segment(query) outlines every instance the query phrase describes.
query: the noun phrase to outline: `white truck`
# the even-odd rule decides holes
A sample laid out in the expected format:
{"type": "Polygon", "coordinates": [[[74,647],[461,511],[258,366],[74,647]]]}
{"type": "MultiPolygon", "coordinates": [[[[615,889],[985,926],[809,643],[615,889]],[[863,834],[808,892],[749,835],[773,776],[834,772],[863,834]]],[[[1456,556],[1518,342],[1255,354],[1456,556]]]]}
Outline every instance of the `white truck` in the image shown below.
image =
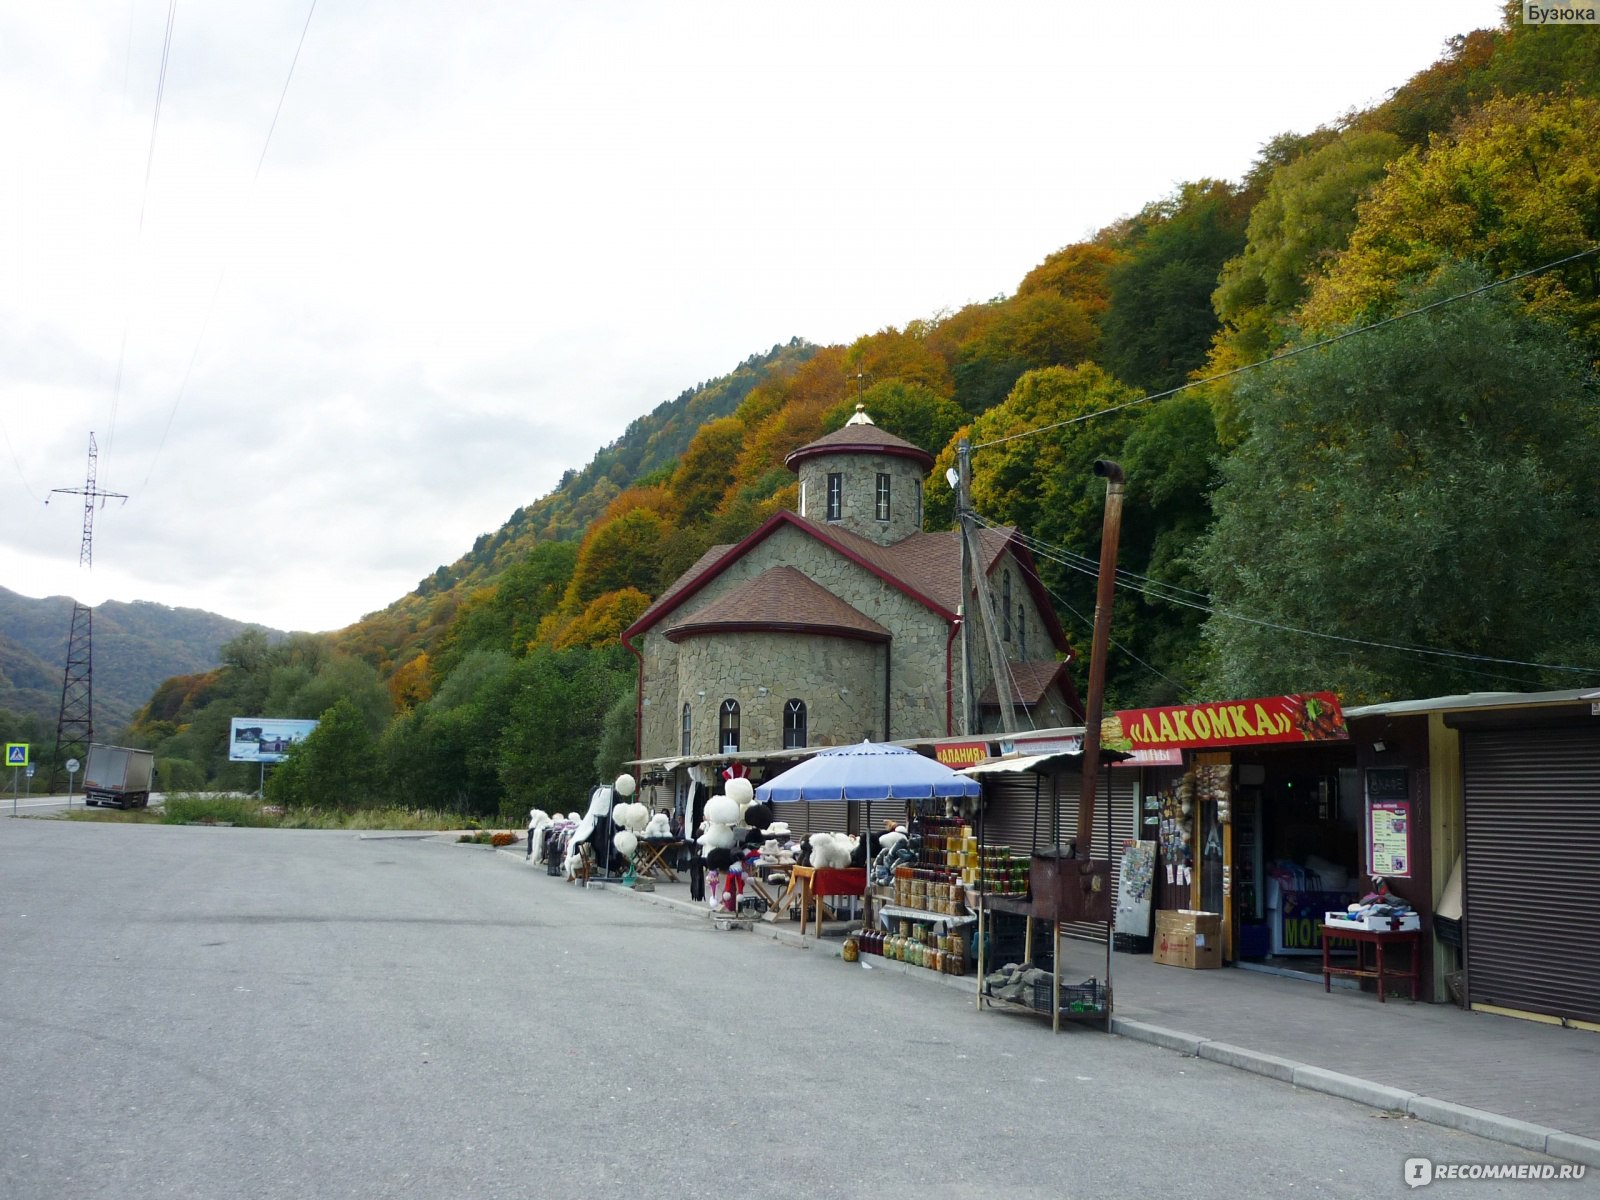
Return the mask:
{"type": "Polygon", "coordinates": [[[113,807],[123,809],[148,807],[154,766],[154,757],[151,751],[101,744],[90,744],[84,774],[85,805],[113,807]]]}

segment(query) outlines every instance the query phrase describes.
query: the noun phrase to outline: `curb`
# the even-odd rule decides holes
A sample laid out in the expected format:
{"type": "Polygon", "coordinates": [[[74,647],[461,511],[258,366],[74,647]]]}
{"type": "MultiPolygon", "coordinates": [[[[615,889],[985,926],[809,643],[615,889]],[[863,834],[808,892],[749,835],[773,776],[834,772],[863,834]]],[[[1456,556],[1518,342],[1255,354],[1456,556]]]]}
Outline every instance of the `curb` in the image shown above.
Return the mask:
{"type": "MultiPolygon", "coordinates": [[[[1474,1135],[1489,1140],[1600,1169],[1600,1141],[1443,1100],[1187,1032],[1112,1015],[1110,1033],[1341,1099],[1474,1135]]],[[[590,884],[594,890],[614,891],[631,898],[702,919],[710,913],[704,905],[650,892],[636,892],[610,884],[590,884]]],[[[794,948],[826,951],[830,957],[841,958],[839,946],[755,920],[750,930],[794,948]]],[[[862,967],[924,976],[961,991],[973,990],[971,976],[943,976],[891,960],[862,961],[862,967]]],[[[524,862],[523,852],[497,851],[524,862]]]]}
{"type": "Polygon", "coordinates": [[[1223,1065],[1270,1077],[1302,1088],[1467,1133],[1496,1142],[1600,1168],[1600,1141],[1482,1110],[1421,1095],[1368,1080],[1160,1026],[1112,1016],[1111,1033],[1223,1065]]]}

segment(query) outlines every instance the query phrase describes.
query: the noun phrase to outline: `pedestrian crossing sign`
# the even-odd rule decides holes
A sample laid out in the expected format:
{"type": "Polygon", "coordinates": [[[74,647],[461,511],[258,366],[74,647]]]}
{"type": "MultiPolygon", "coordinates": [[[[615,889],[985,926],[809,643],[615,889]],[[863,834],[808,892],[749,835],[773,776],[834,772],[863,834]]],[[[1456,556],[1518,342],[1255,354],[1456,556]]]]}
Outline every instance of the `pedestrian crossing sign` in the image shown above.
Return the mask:
{"type": "Polygon", "coordinates": [[[7,743],[5,749],[5,765],[12,767],[25,767],[30,765],[29,756],[30,745],[26,743],[7,743]]]}

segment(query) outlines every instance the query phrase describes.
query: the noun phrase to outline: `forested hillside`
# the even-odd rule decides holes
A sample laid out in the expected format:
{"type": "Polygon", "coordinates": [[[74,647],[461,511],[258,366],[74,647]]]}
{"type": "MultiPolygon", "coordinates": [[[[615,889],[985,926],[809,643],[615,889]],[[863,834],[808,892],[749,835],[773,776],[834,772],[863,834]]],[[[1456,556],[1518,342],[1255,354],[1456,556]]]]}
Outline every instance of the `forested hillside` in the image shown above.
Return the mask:
{"type": "Polygon", "coordinates": [[[1522,26],[1511,3],[1502,28],[1467,34],[1380,105],[1272,139],[1243,179],[1193,179],[1086,239],[1049,252],[1010,294],[819,348],[793,342],[746,364],[730,379],[679,397],[409,596],[315,650],[304,645],[162,690],[145,731],[212,777],[199,736],[216,695],[245,679],[285,717],[323,714],[337,671],[351,684],[336,727],[280,785],[291,804],[367,788],[397,799],[435,797],[481,813],[545,803],[573,807],[584,783],[615,771],[631,742],[632,671],[617,634],[711,545],[737,540],[796,497],[784,455],[837,426],[861,403],[880,425],[940,456],[927,493],[930,525],[951,520],[944,471],[961,436],[973,444],[973,497],[982,519],[1024,531],[1071,638],[1087,649],[1104,486],[1089,470],[1095,457],[1116,457],[1128,475],[1107,700],[1123,706],[1281,690],[1335,690],[1350,700],[1591,683],[1600,675],[1600,453],[1595,366],[1600,340],[1600,29],[1522,26]],[[359,750],[365,773],[328,789],[332,766],[359,750]]]}

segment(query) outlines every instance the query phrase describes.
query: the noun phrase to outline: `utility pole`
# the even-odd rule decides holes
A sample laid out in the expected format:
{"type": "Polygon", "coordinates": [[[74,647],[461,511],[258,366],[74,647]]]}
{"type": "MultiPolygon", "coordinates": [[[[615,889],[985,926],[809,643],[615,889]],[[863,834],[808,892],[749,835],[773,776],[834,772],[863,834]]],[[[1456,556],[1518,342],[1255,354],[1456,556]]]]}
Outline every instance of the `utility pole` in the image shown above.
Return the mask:
{"type": "MultiPolygon", "coordinates": [[[[70,757],[87,761],[88,748],[93,739],[92,610],[75,599],[65,665],[54,758],[51,768],[50,787],[53,792],[64,762],[70,757]]],[[[85,487],[81,488],[56,488],[50,492],[84,496],[84,509],[80,550],[80,567],[92,568],[92,537],[95,502],[111,498],[128,499],[125,494],[102,491],[96,485],[97,463],[97,445],[92,431],[89,436],[88,463],[85,487]]]]}
{"type": "Polygon", "coordinates": [[[961,590],[959,612],[961,627],[962,703],[962,733],[968,735],[978,733],[972,671],[974,655],[971,615],[973,587],[973,567],[971,551],[970,460],[970,445],[966,438],[958,442],[955,478],[957,526],[960,543],[961,590]]]}
{"type": "Polygon", "coordinates": [[[1091,652],[1082,759],[1082,779],[1078,812],[1076,857],[1085,860],[1090,858],[1100,748],[1105,670],[1113,603],[1124,486],[1124,473],[1119,464],[1110,460],[1096,460],[1093,473],[1107,480],[1102,539],[1091,652]]]}

